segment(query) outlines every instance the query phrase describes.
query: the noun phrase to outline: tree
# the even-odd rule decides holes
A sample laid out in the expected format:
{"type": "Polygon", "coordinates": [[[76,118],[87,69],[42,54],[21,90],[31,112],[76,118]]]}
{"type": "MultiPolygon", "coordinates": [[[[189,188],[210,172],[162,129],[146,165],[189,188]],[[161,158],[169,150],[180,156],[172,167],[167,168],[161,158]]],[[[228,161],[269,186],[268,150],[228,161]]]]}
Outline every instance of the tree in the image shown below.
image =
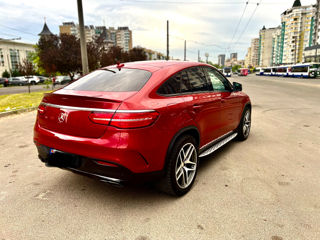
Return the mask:
{"type": "Polygon", "coordinates": [[[101,57],[101,61],[100,62],[101,66],[106,66],[115,64],[118,62],[127,62],[128,60],[128,54],[122,50],[123,49],[117,46],[112,46],[114,47],[110,47],[107,52],[104,52],[101,57]]]}
{"type": "Polygon", "coordinates": [[[11,71],[11,76],[14,77],[21,76],[21,73],[16,69],[15,69],[11,71]]]}
{"type": "Polygon", "coordinates": [[[33,75],[35,74],[35,70],[33,65],[32,62],[27,59],[23,59],[22,62],[23,63],[19,63],[18,68],[18,70],[22,75],[27,76],[33,75]]]}
{"type": "Polygon", "coordinates": [[[103,52],[105,51],[104,46],[104,41],[102,37],[100,37],[91,42],[87,43],[87,52],[88,58],[89,70],[92,71],[100,67],[100,62],[102,58],[103,52]]]}
{"type": "Polygon", "coordinates": [[[232,67],[232,72],[238,72],[238,71],[241,67],[241,65],[235,65],[233,66],[232,67]]]}
{"type": "Polygon", "coordinates": [[[34,52],[30,52],[28,58],[33,63],[36,73],[36,74],[41,75],[48,75],[43,67],[39,66],[41,65],[40,58],[38,53],[39,49],[38,51],[38,46],[35,46],[36,51],[34,52]]]}
{"type": "Polygon", "coordinates": [[[57,70],[57,61],[59,54],[58,52],[59,48],[59,37],[55,35],[49,35],[51,36],[42,37],[40,38],[36,47],[36,51],[38,56],[39,56],[39,61],[38,66],[43,69],[44,69],[47,74],[55,74],[57,70]]]}
{"type": "Polygon", "coordinates": [[[2,77],[5,78],[9,78],[10,77],[10,73],[6,70],[2,73],[2,77]]]}
{"type": "Polygon", "coordinates": [[[60,43],[59,41],[57,52],[58,50],[58,55],[56,61],[56,66],[58,71],[62,74],[66,74],[70,76],[71,80],[73,80],[74,73],[76,72],[80,72],[82,68],[81,60],[80,43],[79,39],[72,35],[65,34],[61,34],[60,37],[60,43]]]}
{"type": "Polygon", "coordinates": [[[147,60],[147,55],[145,49],[140,47],[136,47],[132,48],[129,52],[129,61],[142,61],[147,60]]]}
{"type": "Polygon", "coordinates": [[[81,71],[81,65],[80,44],[78,39],[74,35],[61,34],[61,36],[52,35],[40,38],[37,46],[39,58],[39,66],[45,70],[49,74],[56,74],[57,71],[63,74],[68,74],[73,80],[74,72],[81,71]]]}

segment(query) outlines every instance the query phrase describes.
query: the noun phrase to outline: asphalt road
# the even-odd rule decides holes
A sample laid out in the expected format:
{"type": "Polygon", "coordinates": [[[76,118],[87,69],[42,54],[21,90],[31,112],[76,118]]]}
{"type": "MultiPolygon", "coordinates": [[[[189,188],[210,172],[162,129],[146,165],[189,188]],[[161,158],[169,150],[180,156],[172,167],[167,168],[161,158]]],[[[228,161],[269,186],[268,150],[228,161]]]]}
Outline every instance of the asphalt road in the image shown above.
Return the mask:
{"type": "MultiPolygon", "coordinates": [[[[0,88],[0,95],[4,95],[20,93],[27,93],[28,91],[28,86],[11,86],[9,87],[4,87],[0,88]]],[[[30,87],[30,91],[33,92],[45,91],[47,90],[46,85],[31,85],[30,87]]],[[[55,88],[56,89],[61,87],[63,85],[56,85],[55,88]]],[[[49,85],[49,89],[52,89],[52,85],[49,85]]]]}
{"type": "Polygon", "coordinates": [[[143,240],[158,239],[191,240],[195,239],[234,240],[288,240],[316,240],[320,238],[320,80],[270,78],[250,76],[230,78],[242,83],[244,91],[251,96],[253,106],[252,129],[249,139],[244,142],[232,142],[210,156],[202,159],[196,182],[191,192],[180,198],[174,198],[163,194],[149,186],[116,188],[94,180],[55,168],[46,168],[37,158],[37,153],[32,141],[32,130],[35,118],[35,112],[0,118],[0,239],[114,239],[143,240]]]}

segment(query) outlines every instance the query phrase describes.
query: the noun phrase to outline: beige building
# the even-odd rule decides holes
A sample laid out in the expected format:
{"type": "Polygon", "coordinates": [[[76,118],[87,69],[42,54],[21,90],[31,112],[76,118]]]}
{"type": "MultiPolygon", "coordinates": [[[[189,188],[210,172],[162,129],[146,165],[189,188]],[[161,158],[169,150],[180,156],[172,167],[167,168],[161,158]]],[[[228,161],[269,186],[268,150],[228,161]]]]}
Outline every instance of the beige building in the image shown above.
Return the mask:
{"type": "Polygon", "coordinates": [[[251,44],[246,55],[245,62],[245,66],[248,67],[257,67],[258,65],[259,47],[259,38],[254,38],[251,40],[251,44]]]}
{"type": "Polygon", "coordinates": [[[132,31],[127,27],[118,27],[117,31],[116,32],[116,45],[120,47],[125,51],[130,51],[128,50],[132,49],[132,31]]]}
{"type": "Polygon", "coordinates": [[[251,59],[252,58],[251,55],[252,57],[251,53],[252,55],[251,47],[249,47],[247,53],[245,57],[245,67],[251,67],[252,66],[251,59]]]}
{"type": "MultiPolygon", "coordinates": [[[[63,22],[63,24],[59,26],[59,30],[60,34],[67,34],[76,36],[77,38],[81,38],[80,37],[79,25],[74,23],[75,22],[63,22]]],[[[92,42],[95,36],[95,29],[93,25],[89,25],[91,26],[85,26],[85,36],[86,42],[92,42]]]]}
{"type": "Polygon", "coordinates": [[[281,27],[271,28],[266,29],[265,26],[260,30],[259,35],[259,41],[258,60],[258,65],[262,67],[265,67],[273,65],[272,64],[273,54],[272,55],[273,45],[273,35],[280,29],[281,31],[281,27]]]}
{"type": "Polygon", "coordinates": [[[1,78],[3,72],[6,70],[10,73],[10,70],[16,70],[18,67],[19,63],[22,63],[22,60],[26,59],[31,52],[35,52],[34,46],[33,44],[18,42],[13,41],[9,40],[4,40],[0,39],[0,76],[1,78]]]}

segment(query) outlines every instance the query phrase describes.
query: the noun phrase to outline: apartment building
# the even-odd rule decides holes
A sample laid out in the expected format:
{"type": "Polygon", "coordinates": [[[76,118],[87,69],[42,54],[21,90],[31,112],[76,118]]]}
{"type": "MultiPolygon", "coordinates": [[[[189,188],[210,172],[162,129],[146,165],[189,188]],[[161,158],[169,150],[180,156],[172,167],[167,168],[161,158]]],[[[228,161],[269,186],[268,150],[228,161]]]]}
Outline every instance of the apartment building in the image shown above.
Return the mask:
{"type": "Polygon", "coordinates": [[[247,53],[245,57],[245,67],[251,67],[252,65],[251,61],[252,55],[252,51],[250,46],[247,51],[247,53]]]}
{"type": "MultiPolygon", "coordinates": [[[[77,38],[81,38],[80,37],[79,25],[74,23],[75,22],[63,22],[63,24],[59,26],[59,30],[60,34],[67,34],[76,36],[77,38]]],[[[95,36],[95,29],[93,25],[89,25],[91,26],[85,26],[85,36],[86,42],[92,42],[95,36]]]]}
{"type": "Polygon", "coordinates": [[[258,66],[259,47],[259,38],[254,38],[251,40],[251,44],[249,48],[248,49],[245,60],[245,66],[248,67],[254,67],[258,66]]]}
{"type": "Polygon", "coordinates": [[[263,27],[259,32],[259,38],[258,57],[258,65],[264,67],[271,66],[273,62],[273,37],[276,32],[282,29],[281,28],[280,26],[275,28],[269,28],[267,29],[264,25],[263,27]]]}
{"type": "Polygon", "coordinates": [[[282,38],[280,36],[280,42],[275,49],[280,52],[280,57],[278,62],[282,64],[292,64],[303,62],[303,52],[306,47],[310,47],[314,44],[315,30],[316,9],[316,5],[301,6],[300,1],[295,1],[293,7],[287,10],[281,14],[282,30],[281,34],[282,38]]]}
{"type": "MultiPolygon", "coordinates": [[[[117,46],[121,47],[126,51],[132,50],[132,31],[127,27],[119,27],[116,29],[113,27],[106,28],[105,26],[96,26],[90,25],[85,27],[85,34],[86,42],[92,42],[95,38],[102,37],[104,40],[106,47],[117,46]]],[[[59,26],[60,34],[70,34],[76,36],[78,39],[80,36],[79,29],[79,25],[72,22],[63,22],[63,24],[59,26]]]]}
{"type": "Polygon", "coordinates": [[[218,65],[221,66],[225,66],[225,61],[226,55],[225,54],[222,54],[218,55],[218,65]]]}
{"type": "Polygon", "coordinates": [[[120,47],[125,51],[130,51],[128,50],[132,49],[132,31],[127,27],[118,27],[117,31],[116,32],[116,45],[120,47]]]}

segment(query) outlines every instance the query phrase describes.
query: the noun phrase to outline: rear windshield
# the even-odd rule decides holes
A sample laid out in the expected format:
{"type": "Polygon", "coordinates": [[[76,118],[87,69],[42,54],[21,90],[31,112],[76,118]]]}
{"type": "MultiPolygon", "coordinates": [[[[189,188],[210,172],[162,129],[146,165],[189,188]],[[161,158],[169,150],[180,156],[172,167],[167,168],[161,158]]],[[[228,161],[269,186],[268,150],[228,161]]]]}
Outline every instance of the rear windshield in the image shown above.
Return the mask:
{"type": "Polygon", "coordinates": [[[128,69],[122,68],[120,72],[118,69],[98,70],[93,72],[85,76],[65,87],[65,89],[80,91],[93,91],[116,92],[124,92],[139,91],[145,84],[149,80],[151,73],[147,71],[138,69],[128,69]]]}

